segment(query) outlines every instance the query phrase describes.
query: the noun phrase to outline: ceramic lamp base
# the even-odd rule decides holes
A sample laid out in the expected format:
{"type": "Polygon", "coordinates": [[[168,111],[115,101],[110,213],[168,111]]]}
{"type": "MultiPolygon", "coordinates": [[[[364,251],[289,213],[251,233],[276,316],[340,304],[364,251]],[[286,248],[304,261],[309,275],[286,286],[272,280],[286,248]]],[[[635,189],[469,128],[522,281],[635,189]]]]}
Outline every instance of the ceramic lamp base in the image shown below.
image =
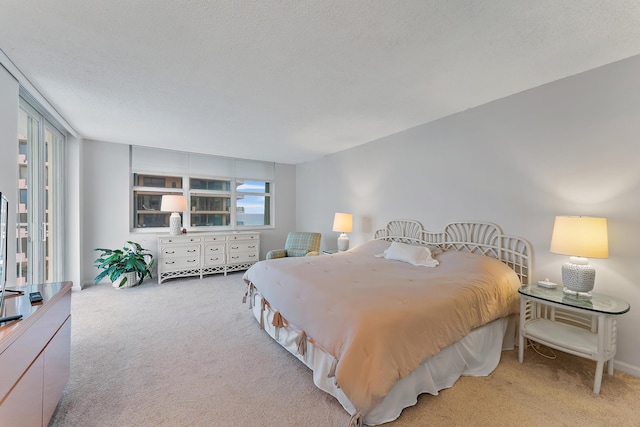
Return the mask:
{"type": "Polygon", "coordinates": [[[171,214],[170,219],[170,234],[173,235],[179,235],[182,233],[181,220],[179,213],[175,212],[171,214]]]}
{"type": "Polygon", "coordinates": [[[595,268],[587,263],[586,259],[582,258],[572,257],[570,261],[562,265],[562,281],[564,286],[567,291],[572,291],[576,293],[588,293],[593,289],[595,280],[595,268]]]}
{"type": "Polygon", "coordinates": [[[348,250],[349,246],[349,239],[346,233],[342,233],[339,237],[337,242],[338,246],[338,251],[342,252],[348,250]]]}

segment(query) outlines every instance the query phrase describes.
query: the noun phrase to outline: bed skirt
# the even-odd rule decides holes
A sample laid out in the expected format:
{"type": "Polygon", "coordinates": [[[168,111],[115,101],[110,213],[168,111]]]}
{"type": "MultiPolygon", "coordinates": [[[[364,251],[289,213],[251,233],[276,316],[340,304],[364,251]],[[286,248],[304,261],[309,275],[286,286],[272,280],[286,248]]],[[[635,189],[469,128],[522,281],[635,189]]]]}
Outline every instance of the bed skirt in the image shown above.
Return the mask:
{"type": "MultiPolygon", "coordinates": [[[[404,408],[415,405],[420,394],[425,393],[437,395],[440,390],[449,388],[462,376],[487,376],[496,368],[499,362],[502,350],[513,349],[516,341],[518,315],[513,315],[508,318],[501,318],[473,330],[467,336],[433,356],[426,359],[418,368],[398,382],[382,400],[368,413],[364,415],[363,423],[370,426],[386,423],[397,419],[404,408]]],[[[251,287],[250,306],[254,315],[266,332],[283,347],[310,368],[313,372],[313,381],[317,387],[335,397],[350,415],[356,414],[356,409],[335,382],[334,370],[337,360],[310,341],[292,324],[279,328],[274,326],[274,312],[267,304],[263,304],[262,298],[257,289],[251,287]]]]}

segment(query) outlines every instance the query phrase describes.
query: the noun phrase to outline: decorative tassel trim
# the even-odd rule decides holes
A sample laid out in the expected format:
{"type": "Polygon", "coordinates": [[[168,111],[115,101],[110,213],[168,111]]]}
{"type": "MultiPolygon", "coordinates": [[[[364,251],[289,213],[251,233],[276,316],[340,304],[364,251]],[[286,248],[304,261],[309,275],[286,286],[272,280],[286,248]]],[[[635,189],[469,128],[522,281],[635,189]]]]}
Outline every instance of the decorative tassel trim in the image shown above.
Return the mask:
{"type": "Polygon", "coordinates": [[[280,312],[278,311],[277,310],[274,314],[273,320],[272,321],[272,325],[277,328],[281,328],[284,327],[284,321],[282,316],[280,312]]]}
{"type": "Polygon", "coordinates": [[[284,325],[284,320],[280,312],[276,311],[273,316],[272,325],[276,328],[275,331],[275,338],[277,342],[279,340],[279,336],[280,328],[282,328],[286,325],[284,325]]]}
{"type": "Polygon", "coordinates": [[[334,358],[331,365],[327,378],[330,378],[335,377],[335,372],[338,360],[334,358]]]}
{"type": "Polygon", "coordinates": [[[269,306],[270,308],[270,306],[266,299],[262,298],[261,302],[261,306],[260,325],[260,329],[264,330],[264,312],[266,307],[269,306]]]}
{"type": "Polygon", "coordinates": [[[304,357],[306,355],[307,345],[307,336],[305,331],[302,331],[299,336],[298,338],[297,345],[298,353],[304,357]]]}
{"type": "Polygon", "coordinates": [[[349,421],[348,427],[363,427],[363,419],[362,415],[358,412],[356,412],[356,413],[352,415],[349,421]]]}
{"type": "Polygon", "coordinates": [[[249,309],[253,309],[253,299],[255,287],[250,281],[248,284],[247,282],[247,288],[244,294],[242,301],[243,304],[247,302],[247,298],[249,301],[249,309]]]}
{"type": "Polygon", "coordinates": [[[249,293],[250,288],[250,284],[248,282],[242,301],[243,304],[245,304],[247,300],[247,297],[249,293]]]}

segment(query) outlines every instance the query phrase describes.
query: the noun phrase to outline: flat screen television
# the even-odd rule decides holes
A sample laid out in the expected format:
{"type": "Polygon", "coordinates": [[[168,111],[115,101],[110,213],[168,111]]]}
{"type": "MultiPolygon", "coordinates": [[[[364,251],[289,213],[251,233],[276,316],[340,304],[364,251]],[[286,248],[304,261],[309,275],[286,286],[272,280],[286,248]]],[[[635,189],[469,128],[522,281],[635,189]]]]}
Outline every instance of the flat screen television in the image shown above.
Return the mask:
{"type": "Polygon", "coordinates": [[[5,309],[4,305],[5,299],[7,276],[7,270],[8,262],[7,258],[8,238],[7,234],[8,224],[8,199],[0,191],[0,282],[0,324],[6,322],[19,319],[23,316],[17,315],[3,317],[5,309]]]}
{"type": "Polygon", "coordinates": [[[8,212],[8,200],[0,191],[0,282],[0,316],[2,313],[2,309],[7,277],[7,267],[6,269],[7,262],[6,258],[7,256],[7,234],[8,212]]]}

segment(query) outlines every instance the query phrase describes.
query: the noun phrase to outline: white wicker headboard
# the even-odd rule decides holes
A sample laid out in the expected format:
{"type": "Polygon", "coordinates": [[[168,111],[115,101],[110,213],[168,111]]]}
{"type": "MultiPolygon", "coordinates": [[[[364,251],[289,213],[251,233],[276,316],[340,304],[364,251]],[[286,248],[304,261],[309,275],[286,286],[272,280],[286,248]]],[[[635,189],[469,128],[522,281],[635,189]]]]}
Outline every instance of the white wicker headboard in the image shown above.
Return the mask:
{"type": "Polygon", "coordinates": [[[447,224],[442,232],[426,232],[420,222],[412,220],[393,220],[388,223],[385,229],[375,230],[374,239],[386,240],[418,245],[434,245],[441,248],[480,254],[497,259],[508,265],[518,276],[522,284],[529,284],[530,280],[532,264],[532,253],[530,243],[523,238],[504,235],[500,227],[493,223],[481,222],[455,222],[447,224]]]}

